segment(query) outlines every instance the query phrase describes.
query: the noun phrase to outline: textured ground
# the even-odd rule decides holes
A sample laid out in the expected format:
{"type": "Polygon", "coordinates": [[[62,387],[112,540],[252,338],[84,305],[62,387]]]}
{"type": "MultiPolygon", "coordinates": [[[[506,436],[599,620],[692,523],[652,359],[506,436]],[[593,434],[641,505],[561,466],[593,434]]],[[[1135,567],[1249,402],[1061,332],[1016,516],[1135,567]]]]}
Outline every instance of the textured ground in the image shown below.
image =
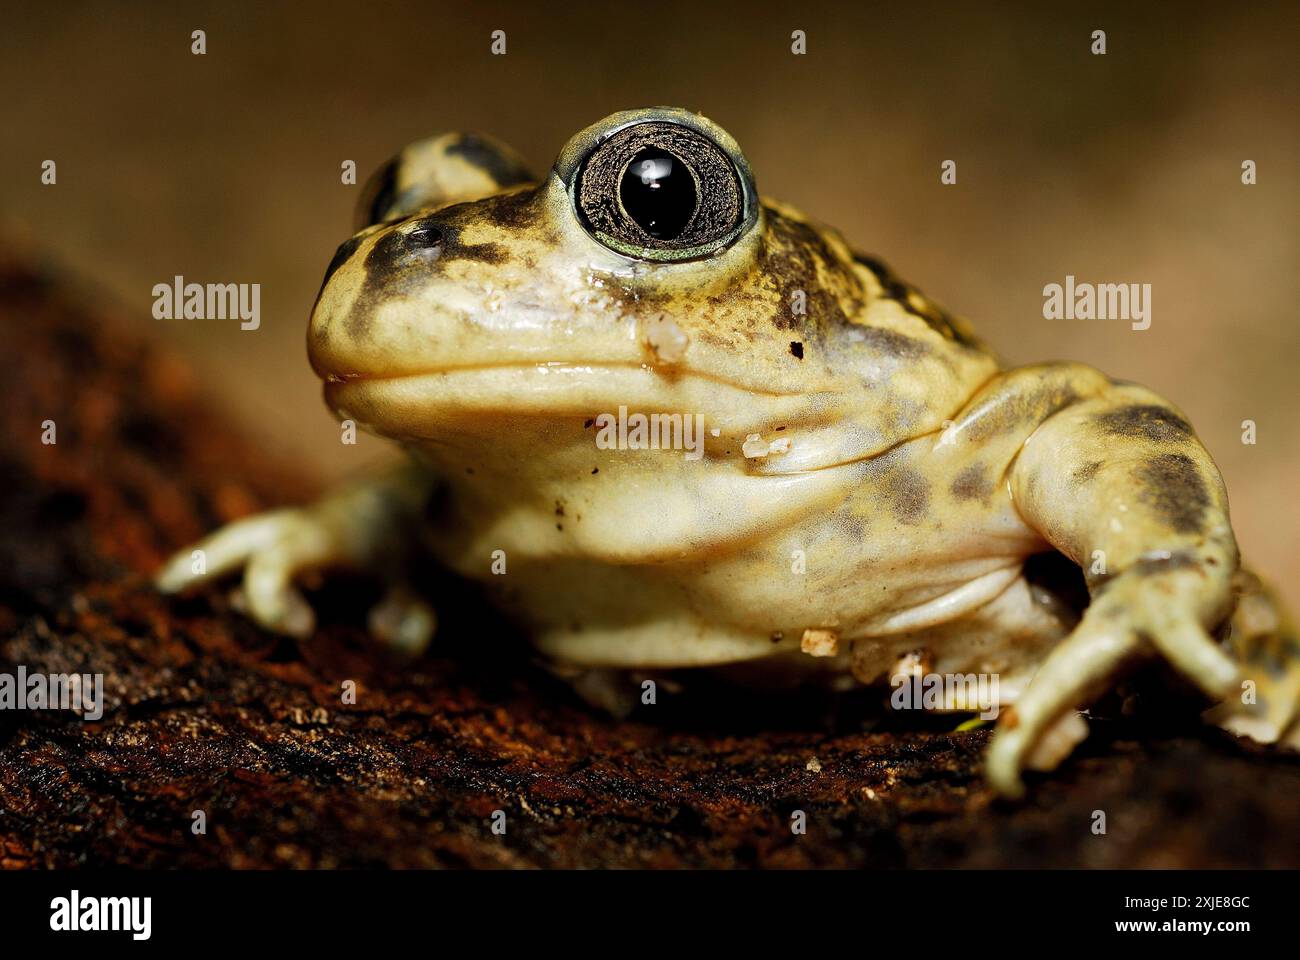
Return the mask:
{"type": "Polygon", "coordinates": [[[167,553],[227,519],[311,495],[311,485],[248,444],[195,399],[186,369],[123,335],[111,317],[85,310],[58,279],[40,276],[11,256],[0,255],[0,437],[0,671],[103,672],[109,703],[103,720],[89,724],[68,713],[0,712],[0,866],[819,866],[1295,866],[1300,864],[1300,757],[1275,753],[1187,723],[1148,726],[1106,722],[1076,759],[1018,806],[992,801],[977,775],[986,733],[899,732],[872,725],[862,701],[842,702],[830,717],[807,704],[717,690],[661,698],[652,715],[623,724],[593,713],[534,665],[508,631],[445,602],[444,636],[465,636],[477,653],[456,663],[435,654],[407,668],[378,656],[358,627],[375,586],[349,580],[318,596],[324,626],[309,644],[296,644],[261,633],[233,611],[227,589],[177,603],[154,595],[145,577],[167,553]],[[57,423],[57,445],[41,444],[41,422],[57,423]],[[357,681],[357,704],[341,703],[341,684],[357,681]],[[206,836],[190,831],[193,810],[207,814],[206,836]],[[1106,812],[1107,834],[1091,833],[1094,810],[1106,812]],[[506,813],[505,837],[489,830],[495,810],[506,813]],[[792,834],[790,816],[805,811],[808,832],[792,834]]]}

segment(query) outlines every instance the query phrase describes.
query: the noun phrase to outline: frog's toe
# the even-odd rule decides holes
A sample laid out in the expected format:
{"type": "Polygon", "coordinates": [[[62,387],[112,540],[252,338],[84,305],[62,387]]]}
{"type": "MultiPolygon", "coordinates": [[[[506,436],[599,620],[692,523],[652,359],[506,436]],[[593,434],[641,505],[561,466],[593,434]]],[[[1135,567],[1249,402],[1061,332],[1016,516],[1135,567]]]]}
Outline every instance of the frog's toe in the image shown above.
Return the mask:
{"type": "Polygon", "coordinates": [[[234,522],[169,559],[155,577],[155,584],[162,593],[181,593],[244,568],[244,598],[253,619],[267,629],[299,637],[309,634],[314,627],[314,613],[292,581],[304,571],[325,566],[341,559],[337,540],[329,527],[304,510],[288,509],[265,513],[234,522]]]}
{"type": "Polygon", "coordinates": [[[390,589],[382,600],[369,612],[368,625],[371,633],[396,652],[413,657],[424,652],[433,638],[437,623],[436,614],[430,605],[403,584],[390,589]]]}
{"type": "Polygon", "coordinates": [[[1068,718],[1072,711],[1083,705],[1101,688],[1105,686],[1126,661],[1139,652],[1140,642],[1135,634],[1091,610],[1073,633],[1053,650],[1018,701],[1002,713],[986,759],[986,775],[995,792],[1017,799],[1025,792],[1020,775],[1025,768],[1044,765],[1049,754],[1051,764],[1059,763],[1069,751],[1049,748],[1045,743],[1057,733],[1073,738],[1070,749],[1079,741],[1077,726],[1071,727],[1068,718]]]}
{"type": "Polygon", "coordinates": [[[1276,592],[1252,574],[1243,573],[1238,581],[1239,601],[1229,626],[1226,646],[1241,664],[1240,684],[1222,703],[1206,713],[1206,719],[1239,736],[1246,736],[1263,743],[1279,743],[1300,749],[1300,635],[1276,592]]]}
{"type": "Polygon", "coordinates": [[[1201,624],[1188,615],[1176,611],[1160,616],[1159,622],[1142,633],[1173,667],[1194,683],[1211,699],[1220,700],[1229,694],[1237,682],[1239,666],[1215,642],[1201,624]]]}
{"type": "Polygon", "coordinates": [[[155,575],[155,586],[161,593],[172,594],[181,593],[222,577],[240,568],[255,554],[271,545],[280,535],[292,511],[276,510],[233,522],[191,546],[179,551],[169,558],[155,575]]]}
{"type": "Polygon", "coordinates": [[[1024,766],[1028,769],[1041,772],[1049,772],[1057,768],[1089,734],[1088,724],[1083,714],[1075,710],[1067,710],[1045,729],[1031,749],[1025,755],[1024,766]]]}
{"type": "Polygon", "coordinates": [[[285,522],[280,538],[248,560],[244,581],[244,594],[252,617],[262,626],[273,631],[297,637],[306,637],[315,628],[315,618],[312,609],[294,584],[294,578],[300,573],[327,565],[338,558],[334,543],[326,531],[316,524],[294,517],[285,522]]]}

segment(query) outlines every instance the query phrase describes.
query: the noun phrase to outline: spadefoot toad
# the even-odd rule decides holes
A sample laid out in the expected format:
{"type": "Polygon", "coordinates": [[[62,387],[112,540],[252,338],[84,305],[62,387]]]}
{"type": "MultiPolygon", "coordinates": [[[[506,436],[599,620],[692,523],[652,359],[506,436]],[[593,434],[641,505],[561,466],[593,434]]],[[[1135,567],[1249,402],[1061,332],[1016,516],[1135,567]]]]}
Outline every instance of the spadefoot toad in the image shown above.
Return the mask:
{"type": "MultiPolygon", "coordinates": [[[[481,135],[448,134],[408,146],[371,183],[358,232],[335,253],[310,320],[308,352],[334,413],[409,449],[409,464],[313,504],[240,520],[173,558],[157,578],[162,590],[179,591],[243,568],[248,611],[265,628],[305,637],[315,618],[293,582],[306,569],[343,566],[378,572],[393,588],[371,617],[377,635],[417,651],[434,632],[434,611],[402,582],[410,549],[484,585],[529,631],[543,655],[575,675],[754,663],[783,675],[836,683],[881,683],[903,671],[995,678],[1000,717],[986,764],[996,790],[1018,796],[1025,767],[1053,767],[1087,731],[1077,712],[1136,660],[1162,658],[1222,706],[1216,719],[1271,741],[1286,735],[1296,711],[1297,644],[1268,595],[1256,589],[1233,618],[1243,582],[1222,479],[1185,417],[1155,393],[1070,362],[1004,370],[966,326],[885,268],[786,205],[759,199],[747,161],[729,134],[687,110],[660,108],[616,113],[576,135],[539,183],[510,150],[481,135]],[[1053,555],[1083,572],[1091,602],[1073,602],[1034,569],[1053,555]]],[[[973,711],[968,687],[946,686],[939,707],[973,711]]]]}

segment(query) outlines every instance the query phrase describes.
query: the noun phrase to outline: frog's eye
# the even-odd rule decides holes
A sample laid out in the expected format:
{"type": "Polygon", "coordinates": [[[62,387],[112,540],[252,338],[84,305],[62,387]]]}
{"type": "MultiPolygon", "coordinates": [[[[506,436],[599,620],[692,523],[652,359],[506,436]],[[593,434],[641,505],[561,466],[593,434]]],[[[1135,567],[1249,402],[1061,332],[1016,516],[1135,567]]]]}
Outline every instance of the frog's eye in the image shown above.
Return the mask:
{"type": "Polygon", "coordinates": [[[656,261],[679,261],[709,256],[737,239],[745,226],[747,193],[735,164],[724,150],[698,131],[672,122],[644,122],[625,127],[599,142],[580,165],[573,189],[574,204],[585,229],[604,245],[627,256],[656,261]]]}

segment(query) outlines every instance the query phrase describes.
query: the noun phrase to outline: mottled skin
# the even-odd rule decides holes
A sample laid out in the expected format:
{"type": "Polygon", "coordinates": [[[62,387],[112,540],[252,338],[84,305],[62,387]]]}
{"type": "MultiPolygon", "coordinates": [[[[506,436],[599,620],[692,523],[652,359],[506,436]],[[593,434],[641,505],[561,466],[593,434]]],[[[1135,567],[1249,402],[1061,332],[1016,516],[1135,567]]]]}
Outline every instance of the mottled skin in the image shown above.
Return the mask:
{"type": "Polygon", "coordinates": [[[935,673],[999,673],[1005,711],[989,754],[990,779],[1000,791],[1017,795],[1024,766],[1051,766],[1078,740],[1075,713],[1137,658],[1162,656],[1217,701],[1236,691],[1241,670],[1210,636],[1232,612],[1238,556],[1219,472],[1183,417],[1158,395],[1072,363],[1003,370],[963,325],[873,261],[787,207],[751,197],[746,228],[734,242],[701,259],[664,264],[618,254],[589,235],[573,209],[571,172],[611,130],[645,118],[687,124],[723,148],[751,186],[741,152],[726,133],[694,114],[664,109],[612,116],[573,138],[545,181],[521,184],[522,164],[490,140],[449,135],[409,147],[375,182],[362,230],[338,250],[311,318],[308,351],[334,412],[409,448],[412,464],[305,508],[245,520],[205,540],[206,572],[194,574],[186,550],[159,577],[172,591],[245,565],[250,612],[268,628],[308,634],[313,616],[291,582],[303,570],[332,564],[383,570],[396,587],[372,620],[378,634],[417,649],[433,631],[432,611],[401,587],[396,558],[417,529],[437,562],[488,585],[552,661],[573,671],[714,666],[760,661],[778,675],[879,682],[910,652],[935,673]],[[598,449],[593,419],[624,407],[633,412],[704,414],[705,456],[691,461],[676,451],[598,449]],[[1026,581],[1025,558],[1054,548],[1088,572],[1092,602],[1082,616],[1026,581]],[[752,459],[741,452],[748,436],[790,439],[790,450],[752,459]],[[800,650],[806,630],[839,638],[834,656],[813,658],[800,650]],[[665,316],[686,347],[667,352],[652,330],[665,316]],[[493,575],[493,551],[505,551],[507,573],[493,575]]]}

